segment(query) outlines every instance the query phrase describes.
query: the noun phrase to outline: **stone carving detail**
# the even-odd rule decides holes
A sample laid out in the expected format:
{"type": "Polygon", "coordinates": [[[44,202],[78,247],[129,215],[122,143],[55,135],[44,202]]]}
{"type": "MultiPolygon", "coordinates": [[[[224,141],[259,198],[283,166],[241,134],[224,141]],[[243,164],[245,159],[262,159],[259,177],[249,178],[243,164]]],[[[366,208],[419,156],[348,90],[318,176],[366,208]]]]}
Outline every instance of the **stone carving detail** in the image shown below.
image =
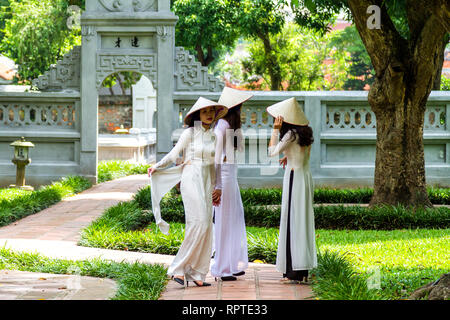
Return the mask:
{"type": "MultiPolygon", "coordinates": [[[[325,128],[329,130],[351,130],[355,129],[362,130],[376,130],[376,116],[369,106],[339,106],[327,105],[326,110],[325,128]]],[[[424,120],[424,130],[445,130],[446,126],[445,122],[446,116],[446,105],[427,105],[424,120]]]]}
{"type": "Polygon", "coordinates": [[[370,106],[353,106],[349,107],[341,106],[334,106],[328,105],[326,113],[326,120],[325,124],[327,129],[351,129],[370,130],[374,130],[376,127],[376,121],[374,112],[370,110],[370,106]]]}
{"type": "Polygon", "coordinates": [[[107,76],[115,72],[124,71],[133,71],[141,73],[150,79],[154,88],[157,88],[157,56],[155,52],[154,54],[132,54],[120,55],[102,54],[98,54],[97,59],[97,77],[96,84],[98,89],[100,88],[103,81],[107,76]]]}
{"type": "Polygon", "coordinates": [[[138,12],[142,12],[147,11],[153,6],[154,2],[154,0],[146,0],[148,1],[142,0],[133,0],[132,4],[133,6],[134,11],[138,12]]]}
{"type": "Polygon", "coordinates": [[[221,92],[225,84],[212,75],[208,73],[208,68],[203,66],[198,62],[196,61],[195,57],[182,47],[176,47],[175,58],[175,91],[204,91],[221,92]]]}
{"type": "Polygon", "coordinates": [[[427,108],[425,112],[424,123],[424,130],[446,130],[446,125],[445,121],[446,117],[446,106],[444,105],[434,105],[430,106],[427,106],[427,108]]]}
{"type": "Polygon", "coordinates": [[[154,6],[156,0],[99,0],[100,4],[108,11],[113,12],[136,12],[155,11],[156,9],[154,6]]]}
{"type": "Polygon", "coordinates": [[[13,128],[36,127],[58,127],[58,129],[74,129],[76,126],[76,120],[78,112],[76,105],[72,103],[52,104],[45,104],[33,102],[34,103],[20,104],[15,103],[11,104],[0,104],[0,124],[7,127],[13,128]]]}
{"type": "Polygon", "coordinates": [[[164,41],[170,36],[169,32],[169,28],[166,26],[157,26],[157,33],[158,37],[159,37],[164,41]]]}
{"type": "Polygon", "coordinates": [[[70,52],[64,55],[63,59],[59,61],[55,64],[50,66],[50,70],[32,81],[32,85],[42,91],[59,90],[70,89],[79,90],[80,86],[80,74],[81,46],[75,46],[70,52]]]}
{"type": "Polygon", "coordinates": [[[95,27],[91,26],[84,26],[83,24],[81,32],[82,36],[82,37],[88,41],[89,41],[95,36],[96,32],[95,27]]]}

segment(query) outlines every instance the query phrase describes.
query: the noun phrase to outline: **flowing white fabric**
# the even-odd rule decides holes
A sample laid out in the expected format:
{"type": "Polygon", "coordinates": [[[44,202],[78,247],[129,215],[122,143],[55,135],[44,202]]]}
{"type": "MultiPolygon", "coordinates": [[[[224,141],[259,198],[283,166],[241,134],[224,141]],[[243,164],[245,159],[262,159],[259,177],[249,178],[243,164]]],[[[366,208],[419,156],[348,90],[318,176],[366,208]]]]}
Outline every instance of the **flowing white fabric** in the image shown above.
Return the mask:
{"type": "Polygon", "coordinates": [[[152,174],[151,179],[151,193],[152,209],[155,219],[157,225],[163,234],[169,235],[169,224],[161,218],[160,206],[160,202],[164,195],[172,189],[181,179],[182,170],[182,166],[177,166],[164,170],[156,171],[152,174]]]}
{"type": "Polygon", "coordinates": [[[183,275],[186,281],[204,281],[209,270],[212,244],[212,192],[214,188],[220,186],[220,176],[216,179],[216,168],[214,163],[215,147],[214,134],[212,130],[205,130],[202,126],[185,129],[174,148],[154,166],[156,170],[152,179],[152,198],[155,193],[155,202],[152,201],[155,219],[159,218],[161,231],[166,227],[165,223],[161,218],[159,209],[154,209],[159,207],[159,202],[162,197],[177,181],[181,181],[180,189],[185,211],[185,235],[184,240],[178,252],[168,270],[168,275],[183,275]],[[160,170],[175,162],[182,151],[185,158],[182,165],[170,169],[160,170]],[[167,174],[162,173],[167,170],[167,174]]]}
{"type": "Polygon", "coordinates": [[[297,141],[297,136],[294,141],[292,131],[288,131],[283,137],[275,146],[269,147],[269,156],[273,157],[279,155],[282,151],[287,157],[287,163],[283,181],[280,226],[276,265],[278,272],[286,273],[286,247],[287,223],[289,191],[289,179],[291,170],[294,170],[292,190],[290,222],[290,241],[292,264],[292,270],[309,270],[317,266],[317,257],[315,241],[315,233],[313,203],[314,189],[313,181],[309,166],[310,153],[311,147],[300,147],[297,141]]]}
{"type": "MultiPolygon", "coordinates": [[[[214,226],[214,247],[215,251],[214,260],[211,269],[211,274],[216,277],[230,276],[234,273],[246,270],[248,266],[248,257],[246,232],[243,206],[237,178],[237,165],[230,163],[223,163],[221,167],[222,181],[222,196],[220,205],[214,208],[215,219],[214,226]]],[[[230,159],[230,151],[234,152],[234,145],[227,143],[226,132],[230,127],[227,121],[220,119],[214,130],[217,139],[216,148],[216,162],[222,162],[223,158],[226,153],[225,148],[227,144],[230,149],[228,153],[227,159],[230,159]]],[[[237,144],[242,147],[242,142],[237,144]]]]}

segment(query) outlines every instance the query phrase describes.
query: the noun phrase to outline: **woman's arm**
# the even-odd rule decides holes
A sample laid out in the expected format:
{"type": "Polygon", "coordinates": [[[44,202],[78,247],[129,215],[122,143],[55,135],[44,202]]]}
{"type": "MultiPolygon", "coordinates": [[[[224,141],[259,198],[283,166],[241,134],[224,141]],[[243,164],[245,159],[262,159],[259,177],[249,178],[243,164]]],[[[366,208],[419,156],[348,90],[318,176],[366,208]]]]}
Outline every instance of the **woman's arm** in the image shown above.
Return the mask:
{"type": "Polygon", "coordinates": [[[226,129],[229,128],[229,124],[225,121],[221,119],[219,121],[214,129],[215,137],[216,135],[215,150],[215,168],[216,182],[215,187],[213,193],[213,204],[217,206],[220,202],[222,185],[222,180],[221,171],[223,160],[223,148],[225,143],[225,139],[226,129]]]}
{"type": "Polygon", "coordinates": [[[285,150],[288,145],[289,145],[289,141],[291,138],[291,131],[289,131],[285,134],[281,140],[281,142],[279,139],[280,131],[283,120],[284,119],[280,116],[275,119],[274,124],[274,129],[272,132],[271,138],[269,144],[268,150],[269,154],[269,157],[273,157],[278,155],[285,150]]]}
{"type": "Polygon", "coordinates": [[[191,139],[192,133],[192,132],[191,128],[187,128],[189,129],[184,130],[176,144],[169,153],[165,156],[157,163],[149,169],[149,174],[158,169],[162,169],[166,167],[172,163],[176,163],[176,161],[179,156],[180,152],[181,152],[188,146],[191,139]]]}

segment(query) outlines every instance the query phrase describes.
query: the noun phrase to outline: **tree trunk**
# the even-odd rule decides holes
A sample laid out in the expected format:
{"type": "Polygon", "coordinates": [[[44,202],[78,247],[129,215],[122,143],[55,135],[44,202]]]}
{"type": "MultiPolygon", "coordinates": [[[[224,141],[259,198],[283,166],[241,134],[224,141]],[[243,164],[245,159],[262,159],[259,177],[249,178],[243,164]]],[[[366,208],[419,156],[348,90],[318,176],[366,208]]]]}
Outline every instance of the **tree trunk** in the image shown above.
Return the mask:
{"type": "Polygon", "coordinates": [[[374,186],[374,194],[369,205],[389,204],[394,205],[400,204],[418,206],[432,206],[428,198],[426,187],[423,136],[423,126],[426,100],[416,101],[409,95],[406,83],[402,82],[393,88],[377,79],[369,92],[369,103],[376,116],[377,137],[374,186]],[[395,102],[399,97],[400,101],[395,102]]]}
{"type": "Polygon", "coordinates": [[[208,54],[205,58],[205,55],[203,49],[200,44],[198,44],[196,45],[197,57],[198,61],[200,62],[202,66],[208,66],[214,59],[213,53],[212,51],[212,47],[208,47],[207,50],[208,50],[208,54]]]}
{"type": "Polygon", "coordinates": [[[375,79],[369,93],[368,101],[376,116],[377,135],[374,186],[374,194],[369,205],[389,204],[393,205],[432,206],[428,198],[426,187],[423,135],[423,126],[426,103],[432,88],[435,76],[438,71],[442,52],[442,41],[446,34],[447,23],[434,9],[438,7],[447,14],[450,10],[449,5],[442,0],[424,3],[420,1],[408,0],[406,8],[411,38],[405,39],[399,34],[390,18],[385,6],[379,0],[381,25],[381,29],[368,29],[367,24],[367,7],[372,4],[373,0],[349,0],[348,4],[353,16],[355,24],[369,54],[376,73],[375,79]]]}
{"type": "Polygon", "coordinates": [[[263,41],[268,70],[269,76],[271,80],[271,90],[274,91],[282,90],[281,83],[282,80],[280,67],[277,61],[270,42],[269,36],[266,34],[259,34],[258,37],[263,41]]]}
{"type": "Polygon", "coordinates": [[[443,40],[442,45],[442,49],[440,53],[439,54],[439,58],[438,69],[435,75],[435,78],[434,78],[432,90],[440,90],[441,81],[442,71],[444,60],[445,57],[444,57],[446,45],[448,44],[449,38],[447,35],[443,40]]]}

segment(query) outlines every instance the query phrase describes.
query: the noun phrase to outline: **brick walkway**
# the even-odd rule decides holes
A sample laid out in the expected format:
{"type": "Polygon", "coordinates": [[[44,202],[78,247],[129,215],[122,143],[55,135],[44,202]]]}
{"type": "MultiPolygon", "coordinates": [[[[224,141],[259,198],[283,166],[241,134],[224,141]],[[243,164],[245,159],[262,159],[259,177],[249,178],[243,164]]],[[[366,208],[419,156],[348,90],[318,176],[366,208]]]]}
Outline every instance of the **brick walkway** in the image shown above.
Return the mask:
{"type": "Polygon", "coordinates": [[[126,177],[96,185],[89,189],[72,197],[67,198],[56,204],[33,215],[28,216],[7,226],[0,228],[0,239],[10,238],[11,239],[30,239],[51,240],[78,241],[80,238],[80,231],[103,213],[105,209],[115,205],[121,201],[129,201],[139,189],[148,184],[149,181],[147,175],[135,175],[126,177]]]}
{"type": "MultiPolygon", "coordinates": [[[[38,252],[49,257],[76,260],[98,257],[111,260],[132,262],[137,261],[144,263],[161,263],[167,266],[171,263],[173,256],[82,247],[75,245],[80,238],[80,231],[103,213],[105,209],[116,204],[121,201],[129,201],[138,190],[149,183],[147,175],[134,175],[103,183],[72,197],[66,199],[36,214],[24,218],[10,225],[0,228],[0,246],[5,246],[17,251],[38,252]]],[[[275,265],[250,263],[245,275],[232,282],[215,281],[209,273],[206,281],[212,283],[211,287],[196,287],[193,282],[186,289],[173,281],[169,281],[165,291],[159,299],[163,300],[260,300],[271,299],[294,300],[311,298],[312,294],[310,287],[306,285],[290,284],[281,284],[281,274],[275,270],[275,265]]]]}

